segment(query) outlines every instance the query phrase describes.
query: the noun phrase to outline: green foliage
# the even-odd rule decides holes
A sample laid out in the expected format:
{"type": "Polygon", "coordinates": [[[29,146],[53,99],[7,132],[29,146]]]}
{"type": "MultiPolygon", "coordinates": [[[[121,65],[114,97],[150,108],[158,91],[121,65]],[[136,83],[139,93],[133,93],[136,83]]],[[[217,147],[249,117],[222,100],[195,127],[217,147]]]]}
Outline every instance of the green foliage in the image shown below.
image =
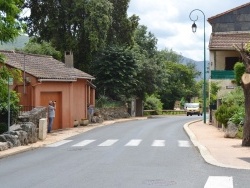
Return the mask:
{"type": "Polygon", "coordinates": [[[238,130],[236,136],[236,137],[242,139],[243,137],[243,126],[241,125],[238,126],[238,130]]]}
{"type": "Polygon", "coordinates": [[[234,114],[237,111],[238,107],[239,106],[227,106],[226,104],[222,104],[222,105],[218,107],[217,111],[215,113],[216,120],[224,125],[224,127],[227,127],[227,123],[229,120],[234,114]]]}
{"type": "MultiPolygon", "coordinates": [[[[11,78],[12,78],[18,81],[21,81],[21,71],[14,69],[9,69],[5,66],[4,62],[5,58],[2,56],[0,56],[0,64],[1,62],[0,71],[0,86],[1,84],[0,91],[0,114],[4,116],[3,117],[8,113],[8,96],[10,91],[10,106],[11,118],[12,124],[16,119],[18,114],[19,108],[18,106],[19,102],[19,97],[17,93],[15,91],[11,90],[8,89],[8,79],[11,78]]],[[[1,121],[7,121],[6,119],[4,120],[4,118],[0,118],[1,121]]]]}
{"type": "Polygon", "coordinates": [[[110,45],[129,46],[133,46],[134,42],[134,32],[138,25],[139,19],[139,17],[135,15],[130,16],[129,18],[127,14],[127,8],[128,10],[130,0],[118,0],[120,1],[114,0],[110,0],[108,1],[112,3],[113,8],[112,15],[112,21],[107,36],[107,44],[110,45]]]}
{"type": "Polygon", "coordinates": [[[222,99],[222,103],[227,105],[228,106],[235,105],[240,106],[244,106],[245,99],[244,96],[243,91],[241,87],[237,87],[236,89],[224,95],[224,97],[222,99]]]}
{"type": "Polygon", "coordinates": [[[245,108],[243,106],[239,106],[241,107],[238,107],[236,111],[234,113],[230,119],[230,121],[231,121],[236,125],[238,126],[243,125],[244,120],[245,116],[245,108]]]}
{"type": "Polygon", "coordinates": [[[197,87],[195,79],[195,72],[194,67],[185,65],[178,62],[165,62],[166,80],[164,87],[162,87],[160,92],[159,93],[160,97],[161,95],[161,100],[164,104],[164,109],[173,109],[174,107],[175,102],[183,97],[184,97],[186,102],[192,100],[190,99],[197,96],[199,88],[197,87]]]}
{"type": "Polygon", "coordinates": [[[113,46],[114,47],[109,47],[100,52],[96,57],[95,61],[92,64],[92,74],[97,78],[94,82],[98,89],[97,92],[97,96],[101,95],[105,95],[114,100],[118,100],[125,101],[130,98],[134,96],[136,86],[137,88],[138,80],[136,79],[137,69],[137,65],[132,53],[131,50],[125,48],[113,46]]]}
{"type": "Polygon", "coordinates": [[[161,111],[162,109],[162,107],[163,105],[158,97],[154,95],[150,95],[152,96],[147,96],[144,104],[144,109],[147,110],[155,110],[157,113],[157,111],[161,111]]]}
{"type": "Polygon", "coordinates": [[[51,0],[43,0],[42,3],[30,0],[25,3],[25,8],[31,9],[31,15],[25,19],[28,24],[28,32],[29,36],[39,36],[39,40],[47,41],[51,43],[55,48],[63,53],[67,50],[73,50],[75,67],[88,72],[91,65],[90,65],[96,52],[103,49],[108,45],[131,46],[134,44],[134,32],[138,25],[139,17],[134,15],[128,17],[127,12],[129,0],[122,0],[118,1],[114,0],[93,0],[89,1],[83,0],[70,1],[66,0],[59,1],[51,0]]]}
{"type": "Polygon", "coordinates": [[[94,105],[98,108],[106,108],[119,107],[124,106],[124,104],[118,101],[115,101],[111,99],[104,95],[99,95],[98,99],[96,101],[96,105],[94,105]]]}
{"type": "Polygon", "coordinates": [[[241,84],[241,78],[242,76],[245,72],[245,67],[243,63],[241,62],[237,62],[234,66],[234,70],[236,82],[236,83],[239,87],[241,84]]]}
{"type": "Polygon", "coordinates": [[[21,23],[21,22],[17,20],[18,16],[19,15],[21,11],[20,7],[22,6],[24,1],[22,0],[11,0],[5,1],[7,0],[1,0],[0,3],[0,40],[1,44],[3,42],[15,41],[14,40],[22,31],[23,28],[24,30],[25,25],[21,23]]]}
{"type": "Polygon", "coordinates": [[[215,114],[216,119],[226,127],[227,126],[227,122],[230,120],[237,125],[239,125],[242,120],[243,120],[245,115],[244,110],[244,97],[243,92],[241,87],[237,87],[234,91],[227,93],[222,99],[222,105],[218,107],[218,108],[215,114]]]}
{"type": "Polygon", "coordinates": [[[218,84],[217,82],[210,82],[210,97],[209,101],[210,99],[210,104],[216,104],[217,100],[217,94],[218,92],[221,88],[218,84]]]}
{"type": "Polygon", "coordinates": [[[34,39],[30,39],[28,43],[27,43],[23,49],[20,49],[20,51],[23,51],[27,53],[38,54],[52,56],[54,58],[58,60],[62,60],[62,54],[53,47],[52,46],[50,43],[43,41],[40,43],[39,43],[34,39]]]}

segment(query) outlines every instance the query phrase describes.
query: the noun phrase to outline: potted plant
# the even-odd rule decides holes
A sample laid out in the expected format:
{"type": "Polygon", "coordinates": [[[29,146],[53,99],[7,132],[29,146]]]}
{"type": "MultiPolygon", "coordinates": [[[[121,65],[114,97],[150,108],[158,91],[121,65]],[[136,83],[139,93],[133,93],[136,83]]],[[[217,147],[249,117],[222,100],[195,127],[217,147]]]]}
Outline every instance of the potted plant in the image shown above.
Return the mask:
{"type": "Polygon", "coordinates": [[[85,119],[81,119],[80,124],[81,126],[85,126],[89,124],[89,120],[84,118],[85,119]]]}
{"type": "Polygon", "coordinates": [[[74,120],[74,127],[77,127],[79,125],[79,121],[78,120],[74,120]]]}

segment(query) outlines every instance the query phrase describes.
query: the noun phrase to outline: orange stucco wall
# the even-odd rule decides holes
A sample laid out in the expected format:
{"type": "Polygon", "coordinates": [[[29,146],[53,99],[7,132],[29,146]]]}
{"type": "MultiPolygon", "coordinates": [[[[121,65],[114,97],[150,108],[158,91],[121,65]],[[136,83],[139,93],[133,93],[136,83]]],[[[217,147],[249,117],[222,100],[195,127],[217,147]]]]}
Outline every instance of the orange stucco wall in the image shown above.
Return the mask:
{"type": "Polygon", "coordinates": [[[57,100],[57,108],[61,108],[56,110],[56,117],[60,120],[56,121],[61,123],[58,127],[63,129],[73,127],[74,120],[79,120],[87,118],[87,104],[90,102],[94,104],[95,102],[95,89],[91,88],[88,84],[86,79],[77,79],[77,81],[70,82],[64,81],[40,81],[33,76],[26,73],[24,77],[28,77],[27,82],[20,83],[14,82],[14,85],[10,87],[13,91],[14,90],[20,94],[20,105],[37,107],[38,106],[48,106],[48,99],[51,100],[57,100]],[[53,98],[50,99],[50,93],[53,98]]]}
{"type": "MultiPolygon", "coordinates": [[[[74,120],[79,120],[83,118],[87,118],[86,115],[86,93],[85,89],[86,81],[84,80],[80,80],[76,82],[42,82],[42,84],[36,85],[33,89],[34,102],[34,106],[40,106],[41,104],[40,100],[42,92],[60,92],[61,94],[61,105],[60,103],[61,108],[62,124],[61,128],[66,128],[73,127],[73,124],[74,120]]],[[[57,102],[57,106],[59,105],[57,102]]]]}

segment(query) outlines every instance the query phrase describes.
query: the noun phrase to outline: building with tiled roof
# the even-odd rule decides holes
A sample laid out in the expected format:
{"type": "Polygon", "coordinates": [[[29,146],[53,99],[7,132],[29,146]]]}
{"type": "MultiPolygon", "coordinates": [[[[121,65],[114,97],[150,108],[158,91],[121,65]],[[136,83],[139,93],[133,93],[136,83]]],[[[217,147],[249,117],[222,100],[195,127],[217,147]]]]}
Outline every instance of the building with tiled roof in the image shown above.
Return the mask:
{"type": "Polygon", "coordinates": [[[241,55],[235,50],[234,45],[243,46],[250,41],[250,2],[242,5],[209,18],[208,17],[208,21],[212,27],[212,32],[210,36],[209,44],[210,58],[210,76],[211,74],[210,82],[213,81],[218,83],[221,87],[221,89],[218,93],[218,99],[222,96],[227,92],[231,91],[236,86],[234,80],[234,72],[233,70],[235,63],[241,61],[241,55]]]}
{"type": "Polygon", "coordinates": [[[20,83],[15,82],[11,88],[20,94],[20,105],[25,106],[47,106],[50,100],[57,101],[56,117],[54,123],[53,130],[73,127],[74,120],[87,119],[87,103],[95,104],[95,86],[91,83],[94,77],[89,74],[77,69],[73,67],[73,54],[70,53],[65,55],[65,63],[59,61],[50,56],[30,54],[14,51],[0,51],[0,53],[4,55],[6,60],[5,63],[7,67],[21,70],[24,82],[20,83]]]}

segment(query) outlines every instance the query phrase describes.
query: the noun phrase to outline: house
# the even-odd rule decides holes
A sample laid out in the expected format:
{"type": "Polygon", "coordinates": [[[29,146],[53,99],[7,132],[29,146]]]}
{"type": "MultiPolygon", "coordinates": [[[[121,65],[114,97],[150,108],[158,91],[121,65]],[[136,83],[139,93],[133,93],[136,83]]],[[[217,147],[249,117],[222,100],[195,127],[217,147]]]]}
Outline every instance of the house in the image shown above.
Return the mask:
{"type": "Polygon", "coordinates": [[[212,82],[216,82],[221,86],[221,90],[218,93],[218,99],[227,92],[235,88],[234,75],[233,69],[236,62],[241,61],[241,55],[235,50],[234,45],[243,46],[250,41],[250,2],[227,11],[209,18],[208,17],[208,21],[212,27],[212,32],[210,38],[209,44],[210,58],[210,73],[211,77],[209,81],[212,82]]]}
{"type": "Polygon", "coordinates": [[[95,87],[91,82],[94,78],[94,77],[73,67],[73,54],[70,52],[65,53],[65,64],[49,56],[29,54],[12,51],[0,51],[6,58],[5,62],[7,67],[21,70],[23,78],[23,82],[21,83],[14,82],[10,89],[17,91],[20,95],[20,105],[36,107],[41,106],[48,106],[49,100],[56,101],[56,115],[53,126],[53,130],[69,128],[73,127],[74,120],[87,119],[87,103],[95,104],[95,87]]]}

